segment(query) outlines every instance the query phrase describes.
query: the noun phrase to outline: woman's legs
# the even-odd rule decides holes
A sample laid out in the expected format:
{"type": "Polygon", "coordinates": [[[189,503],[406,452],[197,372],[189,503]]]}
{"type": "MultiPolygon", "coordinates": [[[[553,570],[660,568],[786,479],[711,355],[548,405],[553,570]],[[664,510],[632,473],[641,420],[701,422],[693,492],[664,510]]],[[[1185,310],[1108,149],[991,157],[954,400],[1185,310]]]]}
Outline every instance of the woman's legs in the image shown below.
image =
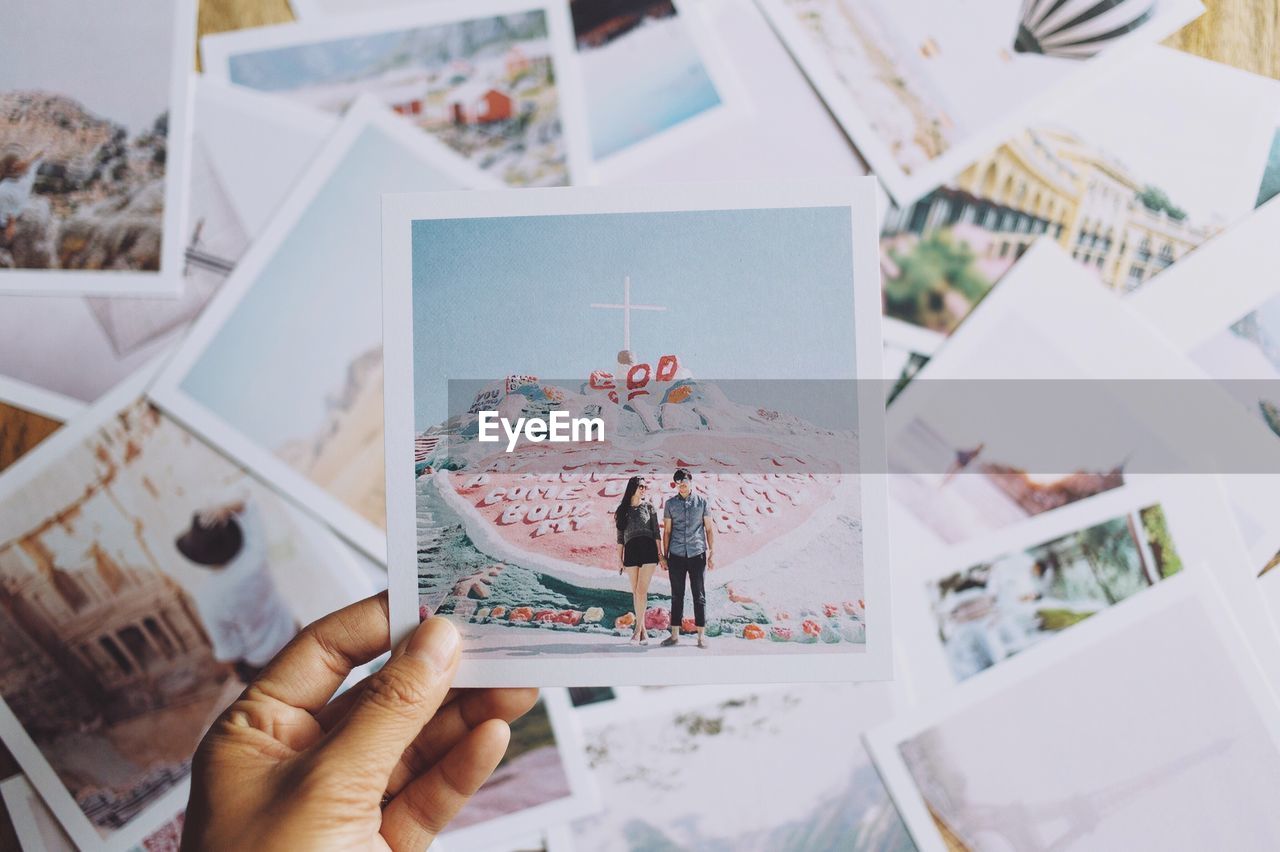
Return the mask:
{"type": "Polygon", "coordinates": [[[647,632],[644,628],[644,614],[647,609],[647,600],[649,587],[653,576],[657,568],[657,563],[650,563],[641,566],[635,570],[633,586],[633,605],[637,614],[638,634],[643,638],[647,638],[647,632]]]}
{"type": "MultiPolygon", "coordinates": [[[[638,578],[639,574],[642,569],[635,566],[626,566],[625,570],[628,577],[629,585],[633,598],[633,609],[634,609],[638,585],[638,578]]],[[[637,639],[642,635],[643,623],[643,609],[636,613],[636,622],[633,632],[632,638],[637,639]]]]}

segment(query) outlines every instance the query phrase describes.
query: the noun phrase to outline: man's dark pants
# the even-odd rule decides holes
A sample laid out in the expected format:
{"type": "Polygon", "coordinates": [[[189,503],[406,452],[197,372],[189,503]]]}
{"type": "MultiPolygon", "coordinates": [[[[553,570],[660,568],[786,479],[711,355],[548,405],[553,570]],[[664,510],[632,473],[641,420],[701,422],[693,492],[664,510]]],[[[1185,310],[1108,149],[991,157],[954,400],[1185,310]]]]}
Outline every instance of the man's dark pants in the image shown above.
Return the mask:
{"type": "Polygon", "coordinates": [[[673,628],[679,629],[683,618],[683,613],[686,576],[692,593],[696,627],[705,627],[705,575],[706,557],[705,553],[690,557],[672,554],[668,555],[668,569],[672,594],[671,623],[673,628]]]}

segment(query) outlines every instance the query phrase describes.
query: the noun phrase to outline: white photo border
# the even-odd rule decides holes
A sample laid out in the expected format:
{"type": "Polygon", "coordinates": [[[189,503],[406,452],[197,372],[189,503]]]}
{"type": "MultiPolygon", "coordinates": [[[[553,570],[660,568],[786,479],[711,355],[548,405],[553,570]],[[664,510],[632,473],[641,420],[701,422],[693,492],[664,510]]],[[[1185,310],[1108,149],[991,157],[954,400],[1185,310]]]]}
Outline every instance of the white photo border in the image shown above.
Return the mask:
{"type": "Polygon", "coordinates": [[[440,142],[391,114],[372,95],[363,95],[350,109],[333,135],[327,140],[260,237],[253,244],[194,325],[148,393],[152,401],[242,465],[270,483],[284,495],[334,528],[339,534],[377,562],[385,564],[385,532],[220,416],[182,389],[183,380],[259,280],[262,273],[359,138],[371,127],[391,138],[427,165],[453,176],[460,184],[493,189],[501,183],[475,168],[440,142]]]}
{"type": "MultiPolygon", "coordinates": [[[[525,12],[541,11],[545,16],[557,91],[557,106],[564,140],[567,176],[570,184],[588,183],[592,174],[589,133],[584,114],[575,107],[583,102],[581,80],[578,72],[567,2],[556,0],[433,0],[361,15],[307,16],[302,20],[272,26],[207,35],[201,39],[201,49],[207,75],[230,85],[230,65],[232,58],[240,54],[446,24],[525,12]]],[[[412,126],[408,120],[396,116],[397,120],[412,126]]],[[[414,128],[421,135],[431,135],[425,131],[414,128]]]]}
{"type": "MultiPolygon", "coordinates": [[[[519,192],[383,195],[384,354],[385,372],[388,563],[392,641],[405,637],[419,623],[413,475],[409,466],[394,459],[411,457],[414,439],[412,221],[434,219],[810,207],[846,207],[851,210],[853,262],[850,284],[853,290],[856,368],[859,376],[881,377],[883,352],[880,328],[878,233],[875,180],[867,177],[837,181],[755,185],[739,183],[616,188],[526,189],[519,192]]],[[[571,686],[884,680],[892,677],[891,593],[888,558],[886,481],[884,475],[860,475],[865,595],[868,600],[865,652],[807,658],[797,654],[678,660],[660,659],[620,661],[590,658],[572,660],[476,660],[464,658],[456,682],[459,687],[504,686],[571,686]]],[[[879,382],[858,382],[858,430],[862,458],[884,459],[885,438],[879,382]]]]}
{"type": "Polygon", "coordinates": [[[174,0],[174,26],[169,48],[171,52],[161,258],[160,270],[153,272],[93,270],[34,270],[26,269],[0,270],[0,294],[71,296],[76,295],[110,296],[115,295],[179,296],[184,284],[184,261],[186,248],[193,137],[193,73],[197,27],[197,0],[174,0]]]}

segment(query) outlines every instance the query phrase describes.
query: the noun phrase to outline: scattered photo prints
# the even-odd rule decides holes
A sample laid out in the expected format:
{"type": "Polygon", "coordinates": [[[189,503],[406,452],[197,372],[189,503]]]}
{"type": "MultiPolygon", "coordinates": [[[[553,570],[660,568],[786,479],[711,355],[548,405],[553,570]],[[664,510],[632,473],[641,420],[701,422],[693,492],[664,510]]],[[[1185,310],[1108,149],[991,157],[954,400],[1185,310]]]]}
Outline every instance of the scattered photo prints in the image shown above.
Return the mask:
{"type": "MultiPolygon", "coordinates": [[[[1152,286],[1134,294],[1127,303],[1162,333],[1209,377],[1218,381],[1252,418],[1276,435],[1280,435],[1280,394],[1272,385],[1280,375],[1280,287],[1267,275],[1257,274],[1280,260],[1273,234],[1280,225],[1280,202],[1272,201],[1260,208],[1257,213],[1205,247],[1152,286]]],[[[1223,477],[1239,513],[1239,522],[1256,565],[1266,578],[1260,585],[1276,614],[1280,616],[1280,586],[1266,569],[1280,546],[1280,525],[1274,521],[1275,499],[1280,490],[1280,475],[1261,463],[1256,471],[1223,477]]]]}
{"type": "Polygon", "coordinates": [[[1134,47],[1163,39],[1203,11],[1197,0],[1128,0],[1100,3],[1095,0],[992,0],[984,3],[939,4],[930,0],[759,0],[778,33],[896,202],[907,205],[947,180],[966,163],[1011,130],[1034,105],[1060,96],[1071,86],[1123,72],[1134,47]]]}
{"type": "Polygon", "coordinates": [[[161,298],[5,295],[0,310],[0,382],[11,383],[15,401],[52,410],[64,418],[109,390],[159,354],[184,331],[224,281],[247,246],[253,232],[242,215],[262,218],[257,208],[276,205],[323,138],[329,121],[278,106],[264,114],[257,93],[230,90],[202,79],[195,85],[189,230],[182,273],[184,289],[181,296],[161,298]],[[250,153],[242,142],[247,132],[256,143],[250,153]]]}
{"type": "MultiPolygon", "coordinates": [[[[17,775],[0,783],[0,795],[24,852],[76,852],[77,848],[24,775],[17,775]]],[[[185,811],[181,811],[169,822],[157,829],[132,848],[129,852],[179,852],[185,811]]]]}
{"type": "Polygon", "coordinates": [[[478,168],[511,186],[550,186],[585,180],[588,161],[585,124],[579,115],[568,12],[563,3],[544,0],[444,0],[356,18],[337,17],[208,36],[201,43],[207,73],[237,85],[277,94],[326,112],[342,113],[362,94],[370,94],[417,127],[449,146],[478,168]]]}
{"type": "Polygon", "coordinates": [[[0,605],[0,736],[77,846],[127,849],[173,816],[185,799],[191,755],[207,726],[302,625],[371,592],[371,583],[359,574],[337,539],[147,403],[140,394],[155,372],[150,368],[131,378],[0,476],[0,574],[5,592],[0,605]]]}
{"type": "Polygon", "coordinates": [[[1126,61],[1124,73],[1096,80],[1032,113],[1021,128],[915,202],[887,209],[881,236],[886,316],[901,322],[887,327],[886,338],[930,355],[934,347],[895,333],[901,324],[914,326],[940,343],[1038,238],[1052,239],[1111,289],[1124,292],[1136,290],[1253,210],[1276,120],[1255,105],[1277,101],[1280,83],[1164,47],[1143,45],[1126,61]]]}
{"type": "MultiPolygon", "coordinates": [[[[897,398],[888,415],[890,496],[921,525],[924,536],[936,545],[953,544],[1017,524],[1125,486],[1139,475],[1177,471],[1190,433],[1171,429],[1167,418],[1177,414],[1147,405],[1171,405],[1171,395],[1147,394],[1140,399],[1124,397],[1123,379],[1196,379],[1196,368],[1151,327],[1134,318],[1123,304],[1051,242],[1038,242],[897,398]],[[1016,388],[990,380],[1022,381],[1020,403],[1012,391],[993,392],[991,388],[1016,388]]],[[[1266,435],[1243,418],[1230,418],[1233,408],[1221,394],[1219,433],[1250,448],[1267,449],[1266,435]]]]}
{"type": "Polygon", "coordinates": [[[381,193],[501,186],[437,141],[418,133],[367,97],[350,111],[212,305],[194,327],[150,393],[158,403],[223,450],[312,510],[378,562],[385,559],[382,327],[378,275],[381,234],[381,193]]]}
{"type": "MultiPolygon", "coordinates": [[[[1267,849],[1280,829],[1273,799],[1280,786],[1280,732],[1275,698],[1207,571],[1190,582],[1167,583],[1125,605],[1123,614],[1094,619],[1038,653],[1012,662],[869,733],[873,757],[921,850],[956,850],[1145,848],[1196,850],[1219,845],[1234,849],[1267,849]]],[[[1272,643],[1265,634],[1248,638],[1272,643]]]]}
{"type": "Polygon", "coordinates": [[[888,718],[893,706],[889,685],[841,685],[741,692],[718,700],[671,700],[662,695],[644,698],[637,706],[611,706],[583,719],[585,745],[591,776],[601,791],[602,811],[571,824],[571,849],[607,852],[655,852],[672,849],[725,849],[778,850],[842,849],[854,852],[906,852],[915,848],[859,736],[862,730],[888,718]]]}
{"type": "Polygon", "coordinates": [[[639,162],[681,147],[690,137],[690,131],[706,133],[743,106],[729,101],[741,97],[698,4],[675,0],[572,0],[570,7],[586,105],[593,161],[602,180],[639,162]]]}
{"type": "Polygon", "coordinates": [[[465,638],[460,683],[570,685],[876,679],[888,670],[881,480],[857,474],[860,464],[877,465],[878,409],[854,379],[864,371],[879,375],[872,185],[860,180],[819,185],[589,190],[389,197],[384,208],[389,562],[394,626],[398,636],[430,612],[454,618],[465,638]],[[663,516],[690,538],[672,553],[690,561],[690,597],[682,588],[685,576],[657,568],[656,541],[649,568],[624,573],[616,513],[633,477],[648,484],[636,508],[657,531],[663,516]],[[553,410],[601,420],[600,438],[557,445],[487,443],[480,433],[482,416],[548,416],[553,410]],[[745,351],[733,341],[805,327],[782,366],[767,347],[745,351]],[[694,477],[681,497],[673,472],[684,466],[694,477]],[[686,647],[654,647],[673,630],[686,647]]]}
{"type": "Polygon", "coordinates": [[[73,0],[51,0],[8,10],[0,42],[0,184],[0,292],[176,295],[181,291],[190,137],[188,102],[193,62],[196,0],[106,0],[86,6],[73,0]]]}
{"type": "Polygon", "coordinates": [[[535,707],[511,725],[511,738],[506,754],[492,776],[441,833],[441,844],[451,850],[473,850],[516,849],[527,835],[553,825],[563,824],[599,809],[598,796],[587,769],[587,758],[565,689],[545,689],[535,707]]]}
{"type": "Polygon", "coordinates": [[[1168,582],[1182,582],[1185,576],[1209,572],[1229,594],[1251,602],[1237,617],[1262,636],[1271,630],[1266,610],[1257,603],[1257,584],[1247,551],[1235,533],[1232,512],[1222,489],[1202,475],[1145,477],[1140,482],[1059,511],[1036,521],[941,551],[923,552],[904,544],[896,564],[901,607],[896,624],[917,700],[928,702],[970,679],[980,680],[1022,655],[1037,655],[1095,619],[1121,618],[1131,604],[1168,582]]]}

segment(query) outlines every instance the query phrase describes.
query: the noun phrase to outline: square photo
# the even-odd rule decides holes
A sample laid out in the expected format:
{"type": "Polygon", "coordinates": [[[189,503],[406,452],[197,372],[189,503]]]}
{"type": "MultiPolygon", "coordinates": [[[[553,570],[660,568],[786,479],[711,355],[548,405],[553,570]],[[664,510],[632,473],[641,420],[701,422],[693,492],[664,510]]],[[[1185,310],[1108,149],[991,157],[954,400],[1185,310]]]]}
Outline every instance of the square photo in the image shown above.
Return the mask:
{"type": "Polygon", "coordinates": [[[588,190],[388,197],[384,214],[389,553],[395,627],[400,632],[430,614],[451,617],[464,633],[462,680],[474,684],[596,684],[868,679],[884,673],[888,648],[881,482],[858,471],[876,465],[881,399],[864,406],[859,375],[880,376],[872,185],[859,180],[827,187],[588,190]],[[548,422],[565,428],[544,442],[548,422]],[[785,339],[786,361],[774,354],[785,339]]]}
{"type": "Polygon", "coordinates": [[[0,292],[176,295],[181,289],[190,138],[188,118],[196,16],[196,0],[107,0],[89,5],[69,0],[51,0],[8,10],[0,36],[0,216],[0,292]]]}
{"type": "Polygon", "coordinates": [[[358,17],[310,18],[303,22],[207,36],[200,42],[207,72],[220,80],[293,100],[323,112],[341,114],[362,94],[369,93],[422,131],[437,138],[478,167],[511,186],[553,186],[586,180],[585,125],[579,120],[577,79],[572,70],[572,39],[567,11],[561,4],[539,0],[487,0],[483,3],[448,1],[416,4],[358,17]]]}
{"type": "Polygon", "coordinates": [[[184,800],[192,755],[207,726],[303,625],[374,591],[336,538],[145,401],[140,393],[154,371],[137,374],[7,470],[0,482],[0,736],[79,847],[127,848],[175,814],[184,800]]]}

